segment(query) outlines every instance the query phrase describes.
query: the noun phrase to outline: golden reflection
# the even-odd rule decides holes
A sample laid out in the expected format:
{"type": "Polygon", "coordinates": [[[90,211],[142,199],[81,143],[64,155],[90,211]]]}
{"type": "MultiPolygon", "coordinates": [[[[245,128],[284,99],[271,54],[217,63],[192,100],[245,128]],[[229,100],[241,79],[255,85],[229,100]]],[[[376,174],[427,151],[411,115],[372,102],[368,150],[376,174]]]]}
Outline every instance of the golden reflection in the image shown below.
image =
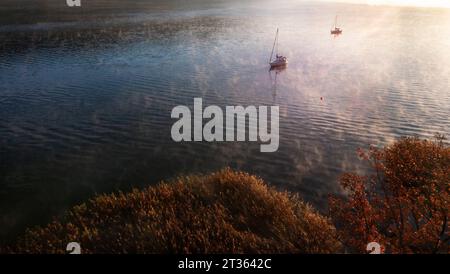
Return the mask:
{"type": "Polygon", "coordinates": [[[450,8],[450,0],[426,0],[428,1],[420,0],[337,0],[336,2],[358,3],[358,4],[381,5],[391,5],[402,6],[423,7],[433,7],[450,8]]]}

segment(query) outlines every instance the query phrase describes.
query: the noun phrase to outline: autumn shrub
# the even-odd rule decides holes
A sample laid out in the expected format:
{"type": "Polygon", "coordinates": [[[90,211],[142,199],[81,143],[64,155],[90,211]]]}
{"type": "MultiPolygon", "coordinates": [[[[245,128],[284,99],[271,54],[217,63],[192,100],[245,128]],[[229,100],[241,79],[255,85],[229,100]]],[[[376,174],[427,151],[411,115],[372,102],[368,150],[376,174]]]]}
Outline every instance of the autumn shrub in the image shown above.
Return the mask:
{"type": "Polygon", "coordinates": [[[331,216],[338,230],[340,239],[351,252],[366,252],[366,245],[373,241],[378,242],[387,253],[449,253],[449,226],[450,148],[443,141],[443,137],[437,135],[436,140],[430,141],[410,137],[401,139],[394,143],[382,149],[372,147],[367,151],[360,151],[360,156],[369,162],[374,174],[363,176],[352,173],[344,174],[339,181],[348,194],[346,198],[331,196],[329,202],[331,216]]]}
{"type": "Polygon", "coordinates": [[[38,227],[28,230],[9,251],[18,253],[66,253],[65,248],[68,242],[80,242],[83,253],[332,253],[340,250],[340,245],[336,238],[335,230],[328,219],[320,215],[297,196],[268,187],[261,179],[247,174],[226,169],[209,175],[181,177],[170,182],[140,190],[134,190],[130,193],[122,193],[99,196],[70,210],[66,217],[56,220],[44,227],[38,227]]]}

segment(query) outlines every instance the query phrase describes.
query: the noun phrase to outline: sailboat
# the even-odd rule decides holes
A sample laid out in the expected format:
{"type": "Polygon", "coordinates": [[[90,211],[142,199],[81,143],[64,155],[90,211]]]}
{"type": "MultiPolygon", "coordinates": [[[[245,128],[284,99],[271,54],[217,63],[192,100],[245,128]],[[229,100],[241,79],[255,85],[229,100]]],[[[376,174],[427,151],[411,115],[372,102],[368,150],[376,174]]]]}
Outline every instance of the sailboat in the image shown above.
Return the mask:
{"type": "Polygon", "coordinates": [[[285,66],[289,63],[288,62],[287,58],[278,54],[278,42],[279,30],[277,27],[277,30],[273,46],[271,54],[269,61],[271,68],[273,68],[285,66]],[[274,49],[276,54],[275,59],[273,59],[273,57],[274,49]],[[276,47],[276,51],[275,49],[276,47]]]}
{"type": "Polygon", "coordinates": [[[337,27],[337,18],[338,18],[336,15],[335,20],[334,27],[331,31],[331,34],[334,35],[338,35],[342,34],[342,30],[343,31],[341,28],[337,27]]]}

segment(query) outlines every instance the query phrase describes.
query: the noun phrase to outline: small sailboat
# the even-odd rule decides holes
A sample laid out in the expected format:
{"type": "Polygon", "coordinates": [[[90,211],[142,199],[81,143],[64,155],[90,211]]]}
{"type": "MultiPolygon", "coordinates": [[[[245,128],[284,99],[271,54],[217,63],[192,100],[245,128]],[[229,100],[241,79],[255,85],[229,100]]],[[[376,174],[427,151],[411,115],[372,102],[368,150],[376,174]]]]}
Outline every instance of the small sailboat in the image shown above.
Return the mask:
{"type": "Polygon", "coordinates": [[[342,30],[343,31],[341,28],[337,27],[337,18],[338,18],[336,15],[335,20],[334,27],[331,31],[331,34],[334,35],[338,35],[342,34],[342,30]]]}
{"type": "Polygon", "coordinates": [[[288,63],[288,61],[286,57],[278,54],[278,42],[279,30],[277,27],[277,30],[273,46],[271,54],[269,61],[271,68],[274,68],[286,66],[288,63]],[[275,56],[275,59],[273,59],[274,49],[276,54],[275,56]]]}

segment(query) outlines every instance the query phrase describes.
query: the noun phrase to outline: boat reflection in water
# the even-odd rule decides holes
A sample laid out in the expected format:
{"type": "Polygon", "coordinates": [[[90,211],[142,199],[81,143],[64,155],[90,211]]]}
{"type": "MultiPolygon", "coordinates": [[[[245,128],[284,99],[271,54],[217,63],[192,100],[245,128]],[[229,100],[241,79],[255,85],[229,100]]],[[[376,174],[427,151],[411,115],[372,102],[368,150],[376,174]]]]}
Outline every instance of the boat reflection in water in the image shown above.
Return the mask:
{"type": "Polygon", "coordinates": [[[270,83],[271,81],[272,89],[272,97],[273,99],[272,104],[276,105],[277,104],[276,100],[277,94],[277,81],[278,75],[282,73],[286,69],[287,65],[282,66],[272,67],[271,67],[269,71],[270,83]]]}

